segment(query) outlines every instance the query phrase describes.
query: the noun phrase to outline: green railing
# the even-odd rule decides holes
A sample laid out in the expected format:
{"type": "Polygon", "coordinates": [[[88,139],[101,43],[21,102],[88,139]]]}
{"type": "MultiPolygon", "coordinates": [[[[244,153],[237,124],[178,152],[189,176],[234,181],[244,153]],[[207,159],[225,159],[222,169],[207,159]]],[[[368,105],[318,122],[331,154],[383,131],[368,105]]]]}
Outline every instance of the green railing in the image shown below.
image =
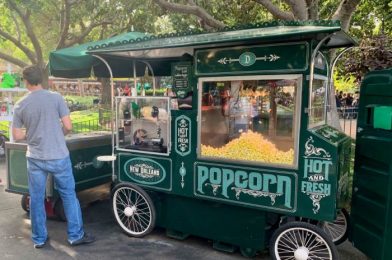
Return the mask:
{"type": "Polygon", "coordinates": [[[75,133],[83,133],[95,131],[107,131],[111,129],[110,118],[105,118],[101,120],[97,119],[83,121],[77,122],[73,122],[73,128],[72,132],[75,133]]]}

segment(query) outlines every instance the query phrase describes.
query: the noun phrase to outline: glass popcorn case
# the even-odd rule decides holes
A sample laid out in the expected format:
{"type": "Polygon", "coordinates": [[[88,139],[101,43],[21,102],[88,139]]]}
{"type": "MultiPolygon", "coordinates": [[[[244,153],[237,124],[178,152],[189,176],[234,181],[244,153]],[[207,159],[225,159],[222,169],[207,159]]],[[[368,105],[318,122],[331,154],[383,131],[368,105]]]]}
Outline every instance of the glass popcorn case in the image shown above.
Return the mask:
{"type": "Polygon", "coordinates": [[[169,154],[170,150],[170,119],[169,98],[165,97],[116,97],[116,116],[117,136],[116,140],[118,149],[119,151],[138,152],[162,154],[169,154]]]}

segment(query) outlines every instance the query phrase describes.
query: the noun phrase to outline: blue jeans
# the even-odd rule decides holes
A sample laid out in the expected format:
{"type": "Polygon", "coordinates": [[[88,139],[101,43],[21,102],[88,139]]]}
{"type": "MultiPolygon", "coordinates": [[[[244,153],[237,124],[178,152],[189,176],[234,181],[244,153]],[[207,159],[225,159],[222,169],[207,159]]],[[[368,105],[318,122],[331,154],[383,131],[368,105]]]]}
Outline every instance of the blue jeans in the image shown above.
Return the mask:
{"type": "Polygon", "coordinates": [[[70,243],[76,241],[84,236],[82,216],[79,202],[76,196],[75,187],[75,182],[72,171],[72,166],[69,156],[63,159],[53,160],[38,160],[40,159],[27,158],[28,181],[29,185],[30,201],[30,214],[32,230],[32,239],[35,244],[41,244],[45,242],[47,238],[46,217],[45,205],[44,205],[46,186],[47,177],[50,172],[54,177],[55,187],[59,193],[62,200],[65,213],[67,220],[67,226],[68,240],[70,243]]]}

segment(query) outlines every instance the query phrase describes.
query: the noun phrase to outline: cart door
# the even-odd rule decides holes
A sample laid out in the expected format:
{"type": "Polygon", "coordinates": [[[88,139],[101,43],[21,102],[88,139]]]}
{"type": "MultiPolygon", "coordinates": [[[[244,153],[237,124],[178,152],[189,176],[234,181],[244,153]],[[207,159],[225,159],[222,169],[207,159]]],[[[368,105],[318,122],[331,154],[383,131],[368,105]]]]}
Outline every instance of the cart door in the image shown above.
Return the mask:
{"type": "Polygon", "coordinates": [[[367,75],[362,83],[357,131],[356,148],[356,154],[354,172],[352,210],[351,212],[352,220],[350,239],[357,248],[367,254],[370,258],[384,260],[392,258],[392,166],[392,69],[376,72],[372,72],[367,75]]]}

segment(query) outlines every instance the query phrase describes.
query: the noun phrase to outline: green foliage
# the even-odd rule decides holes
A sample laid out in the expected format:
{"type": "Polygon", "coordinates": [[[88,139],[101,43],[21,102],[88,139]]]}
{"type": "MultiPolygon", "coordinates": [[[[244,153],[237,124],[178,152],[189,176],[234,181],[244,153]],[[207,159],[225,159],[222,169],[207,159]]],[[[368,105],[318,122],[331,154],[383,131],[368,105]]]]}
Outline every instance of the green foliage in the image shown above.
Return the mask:
{"type": "MultiPolygon", "coordinates": [[[[155,92],[155,96],[164,96],[165,92],[166,94],[166,89],[162,88],[160,89],[156,89],[155,92]]],[[[148,96],[153,96],[153,89],[147,89],[149,90],[145,90],[145,95],[148,96]]],[[[141,91],[138,91],[138,95],[142,94],[141,93],[141,91]]]]}
{"type": "Polygon", "coordinates": [[[358,90],[359,85],[355,78],[354,76],[344,77],[338,77],[338,76],[335,72],[334,79],[334,85],[336,90],[338,91],[342,91],[345,93],[353,93],[358,90]]]}
{"type": "Polygon", "coordinates": [[[106,131],[110,130],[110,124],[101,124],[101,121],[107,121],[111,116],[111,114],[107,112],[103,112],[102,115],[105,120],[100,120],[99,114],[100,114],[99,110],[100,109],[96,108],[95,109],[91,109],[82,111],[78,111],[72,112],[70,116],[73,126],[73,132],[76,133],[96,131],[106,131]]]}
{"type": "Polygon", "coordinates": [[[90,109],[92,110],[76,111],[71,113],[70,118],[71,116],[71,121],[74,123],[86,121],[98,120],[99,118],[99,116],[98,109],[90,109]]]}
{"type": "Polygon", "coordinates": [[[0,121],[0,131],[3,132],[4,135],[8,138],[9,138],[9,122],[7,121],[0,121]]]}
{"type": "Polygon", "coordinates": [[[68,95],[63,97],[66,99],[72,100],[72,101],[81,105],[83,105],[87,107],[91,107],[93,104],[93,100],[96,99],[97,99],[97,97],[91,96],[82,96],[68,95]]]}
{"type": "Polygon", "coordinates": [[[365,74],[370,71],[375,70],[383,69],[387,68],[392,67],[392,37],[385,35],[373,36],[375,37],[366,38],[362,40],[360,46],[344,56],[344,66],[341,66],[338,70],[339,75],[343,75],[345,77],[349,76],[353,76],[357,82],[360,82],[365,74]]]}
{"type": "Polygon", "coordinates": [[[0,88],[10,88],[14,87],[16,83],[15,79],[11,74],[7,73],[3,73],[2,76],[2,81],[0,83],[0,88]]]}

